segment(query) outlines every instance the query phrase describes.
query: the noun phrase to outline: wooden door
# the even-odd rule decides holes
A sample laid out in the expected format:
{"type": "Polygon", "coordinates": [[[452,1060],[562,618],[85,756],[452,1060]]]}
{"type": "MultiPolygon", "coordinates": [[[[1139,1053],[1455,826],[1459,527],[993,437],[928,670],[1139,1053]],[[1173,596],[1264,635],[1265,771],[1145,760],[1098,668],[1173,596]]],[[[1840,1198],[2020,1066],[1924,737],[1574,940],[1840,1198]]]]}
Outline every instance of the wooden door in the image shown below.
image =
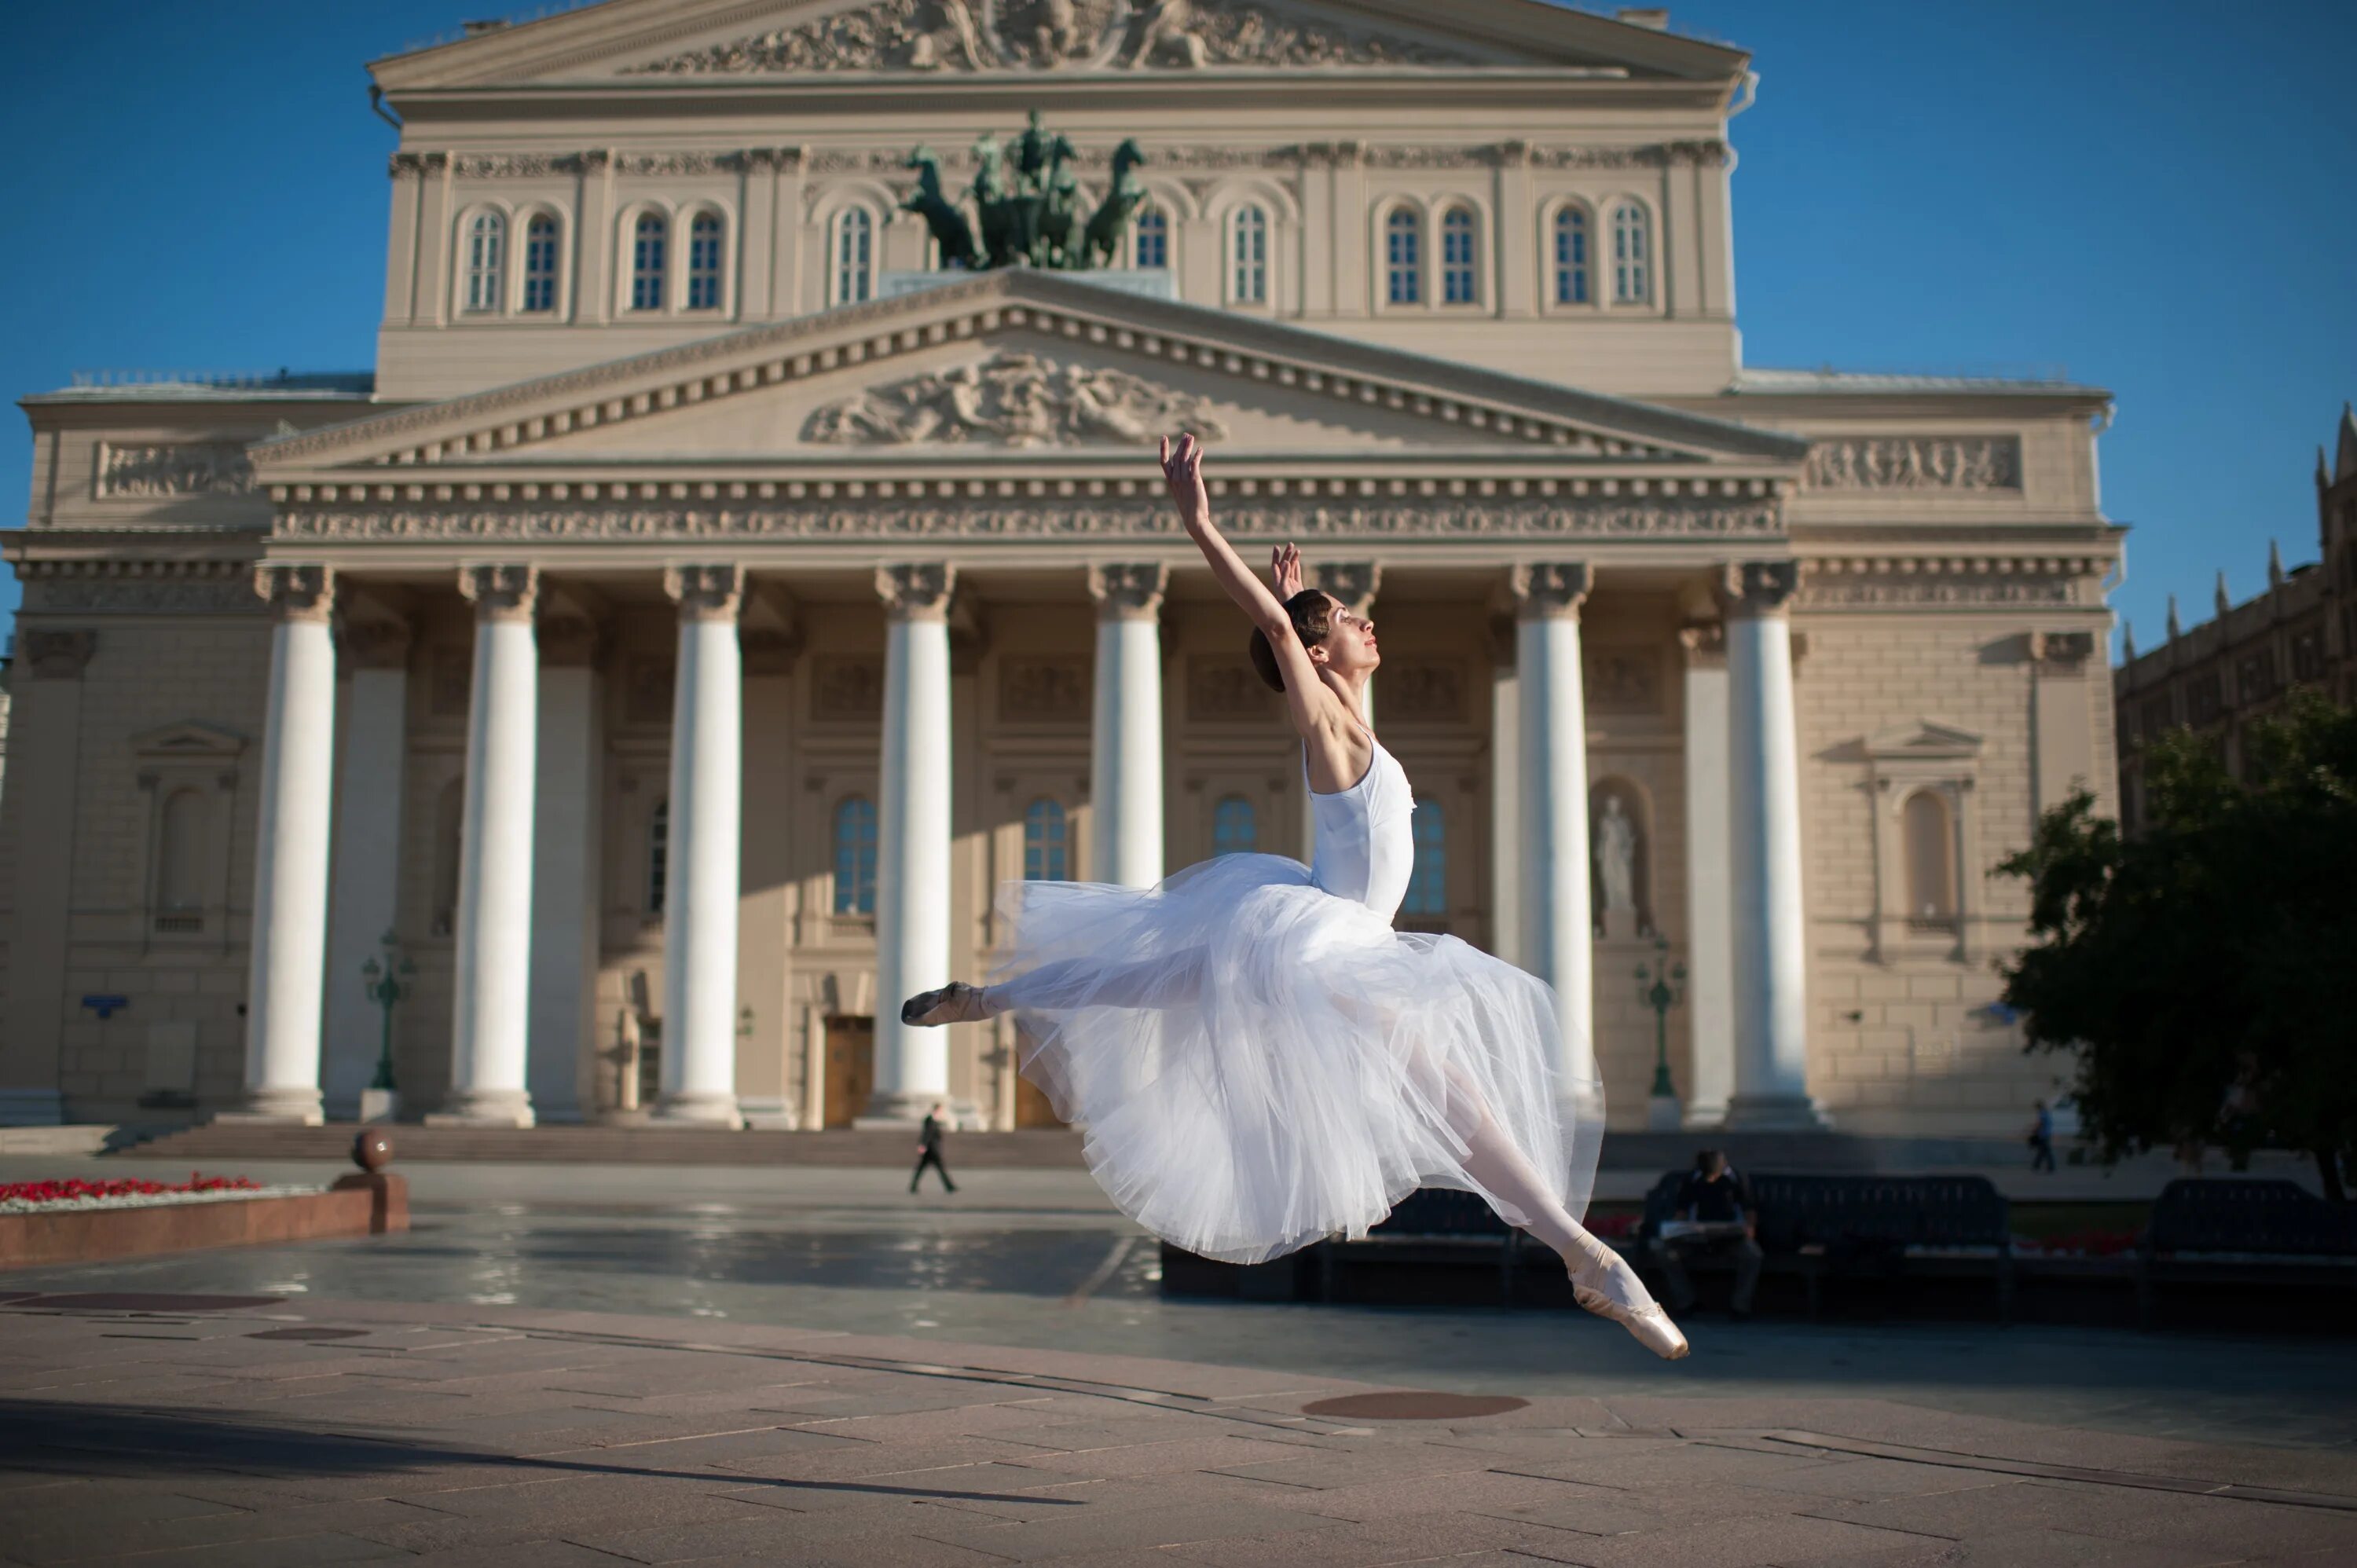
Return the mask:
{"type": "Polygon", "coordinates": [[[874,1018],[867,1016],[837,1016],[825,1019],[823,1123],[825,1128],[850,1127],[855,1117],[865,1113],[872,1095],[874,1081],[874,1018]]]}

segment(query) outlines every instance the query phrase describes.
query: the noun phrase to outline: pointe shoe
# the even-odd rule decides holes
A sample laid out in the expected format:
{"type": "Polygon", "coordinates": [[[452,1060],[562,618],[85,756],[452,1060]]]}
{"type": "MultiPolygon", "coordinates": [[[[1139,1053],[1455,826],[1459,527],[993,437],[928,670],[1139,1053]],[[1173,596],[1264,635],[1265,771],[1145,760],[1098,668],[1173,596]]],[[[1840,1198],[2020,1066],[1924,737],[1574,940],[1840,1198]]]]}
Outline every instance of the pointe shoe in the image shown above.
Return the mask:
{"type": "Polygon", "coordinates": [[[1570,1273],[1577,1304],[1588,1312],[1620,1324],[1641,1344],[1664,1359],[1679,1359],[1689,1354],[1689,1342],[1663,1308],[1653,1301],[1627,1261],[1616,1255],[1590,1268],[1585,1278],[1577,1272],[1570,1273]]]}
{"type": "Polygon", "coordinates": [[[920,993],[906,1000],[900,1011],[901,1022],[911,1026],[936,1026],[957,1023],[981,1021],[992,1015],[982,989],[962,982],[952,982],[945,986],[920,993]]]}

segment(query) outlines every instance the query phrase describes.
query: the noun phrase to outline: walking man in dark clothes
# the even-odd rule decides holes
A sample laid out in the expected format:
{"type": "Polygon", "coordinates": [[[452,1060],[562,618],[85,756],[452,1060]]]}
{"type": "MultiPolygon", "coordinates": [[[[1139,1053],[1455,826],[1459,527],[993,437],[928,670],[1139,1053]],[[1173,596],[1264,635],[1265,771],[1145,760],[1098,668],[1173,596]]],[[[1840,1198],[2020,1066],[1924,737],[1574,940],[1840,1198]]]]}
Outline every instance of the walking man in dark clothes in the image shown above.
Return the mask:
{"type": "Polygon", "coordinates": [[[935,1102],[920,1124],[920,1156],[911,1176],[909,1191],[915,1193],[925,1169],[930,1166],[939,1174],[945,1191],[953,1193],[956,1189],[942,1160],[941,1147],[946,1126],[941,1119],[944,1107],[942,1103],[935,1102]]]}

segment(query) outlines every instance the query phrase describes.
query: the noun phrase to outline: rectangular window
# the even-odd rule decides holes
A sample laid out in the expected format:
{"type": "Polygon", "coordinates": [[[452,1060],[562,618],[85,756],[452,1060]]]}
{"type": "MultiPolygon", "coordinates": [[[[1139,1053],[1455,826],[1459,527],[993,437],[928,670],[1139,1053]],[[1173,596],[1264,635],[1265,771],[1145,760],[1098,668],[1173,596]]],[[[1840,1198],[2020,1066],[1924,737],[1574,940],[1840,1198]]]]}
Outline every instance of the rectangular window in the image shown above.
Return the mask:
{"type": "Polygon", "coordinates": [[[533,220],[527,231],[522,309],[527,312],[548,312],[555,309],[558,275],[557,230],[554,221],[544,217],[533,220]]]}
{"type": "Polygon", "coordinates": [[[721,252],[722,226],[718,217],[706,212],[696,217],[691,227],[687,308],[694,310],[716,310],[721,304],[723,258],[721,252]]]}

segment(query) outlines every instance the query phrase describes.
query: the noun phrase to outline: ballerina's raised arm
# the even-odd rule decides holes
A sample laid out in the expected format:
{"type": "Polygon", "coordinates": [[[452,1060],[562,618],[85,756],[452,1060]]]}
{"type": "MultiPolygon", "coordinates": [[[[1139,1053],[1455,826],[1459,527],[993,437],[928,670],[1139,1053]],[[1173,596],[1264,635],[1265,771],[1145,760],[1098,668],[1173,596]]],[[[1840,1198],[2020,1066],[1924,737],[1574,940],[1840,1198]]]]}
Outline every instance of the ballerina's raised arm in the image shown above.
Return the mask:
{"type": "Polygon", "coordinates": [[[1325,596],[1323,607],[1300,604],[1298,553],[1288,546],[1277,550],[1272,564],[1272,579],[1291,590],[1285,603],[1248,568],[1213,522],[1201,474],[1202,446],[1190,433],[1161,441],[1161,459],[1168,489],[1189,536],[1198,544],[1222,587],[1255,625],[1274,656],[1291,725],[1307,745],[1312,788],[1329,793],[1347,789],[1364,774],[1372,753],[1372,741],[1356,716],[1355,694],[1338,692],[1327,673],[1335,638],[1361,638],[1372,644],[1372,626],[1325,596]]]}

